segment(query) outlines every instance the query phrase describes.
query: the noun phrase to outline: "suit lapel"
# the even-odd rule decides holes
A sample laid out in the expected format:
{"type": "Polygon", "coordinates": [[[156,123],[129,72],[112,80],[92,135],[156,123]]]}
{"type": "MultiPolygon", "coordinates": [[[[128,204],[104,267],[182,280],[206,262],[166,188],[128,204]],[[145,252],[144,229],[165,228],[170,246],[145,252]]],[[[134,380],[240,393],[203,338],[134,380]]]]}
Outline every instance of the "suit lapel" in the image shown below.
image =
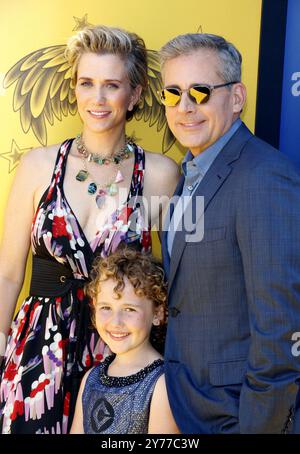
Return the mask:
{"type": "MultiPolygon", "coordinates": [[[[243,123],[238,130],[221,151],[214,161],[201,182],[193,194],[191,203],[195,203],[196,196],[204,196],[204,213],[210,202],[232,171],[232,163],[239,159],[244,144],[253,136],[243,123]]],[[[185,230],[183,224],[183,229],[175,233],[172,251],[172,256],[170,262],[170,267],[168,275],[169,285],[169,289],[171,288],[180,260],[186,245],[186,235],[189,235],[193,232],[188,232],[185,230]]],[[[199,211],[196,215],[193,223],[196,225],[203,213],[199,211]]]]}
{"type": "MultiPolygon", "coordinates": [[[[176,204],[171,203],[169,206],[168,212],[166,216],[166,220],[164,226],[163,225],[162,242],[162,255],[163,259],[164,267],[167,277],[169,276],[170,264],[170,257],[168,252],[167,241],[167,235],[170,221],[173,215],[176,204]]],[[[181,195],[183,186],[184,184],[184,176],[182,175],[179,180],[173,196],[173,197],[177,197],[181,195]]]]}

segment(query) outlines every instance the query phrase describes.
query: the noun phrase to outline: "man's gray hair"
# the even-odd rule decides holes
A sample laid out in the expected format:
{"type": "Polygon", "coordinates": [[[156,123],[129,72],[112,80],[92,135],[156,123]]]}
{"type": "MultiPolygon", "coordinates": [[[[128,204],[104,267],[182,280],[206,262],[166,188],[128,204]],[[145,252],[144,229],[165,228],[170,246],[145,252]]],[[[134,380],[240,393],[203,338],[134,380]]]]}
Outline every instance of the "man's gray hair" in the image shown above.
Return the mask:
{"type": "Polygon", "coordinates": [[[168,42],[160,49],[160,57],[162,72],[166,62],[177,57],[190,54],[198,50],[212,50],[216,53],[220,60],[220,68],[218,74],[224,82],[241,81],[241,69],[242,57],[240,53],[234,45],[226,40],[222,37],[217,35],[202,33],[189,34],[179,35],[168,42]]]}

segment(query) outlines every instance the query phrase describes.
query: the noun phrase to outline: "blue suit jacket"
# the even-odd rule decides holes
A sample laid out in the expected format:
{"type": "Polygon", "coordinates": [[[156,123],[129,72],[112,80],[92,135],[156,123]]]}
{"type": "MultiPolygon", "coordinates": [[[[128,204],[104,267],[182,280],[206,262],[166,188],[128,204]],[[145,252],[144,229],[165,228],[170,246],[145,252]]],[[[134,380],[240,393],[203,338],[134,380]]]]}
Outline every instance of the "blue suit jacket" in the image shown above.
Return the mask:
{"type": "MultiPolygon", "coordinates": [[[[299,431],[297,404],[299,397],[300,357],[292,355],[293,333],[300,331],[300,172],[279,152],[257,138],[242,124],[217,157],[193,195],[193,201],[198,195],[205,197],[204,236],[202,241],[188,243],[185,230],[175,233],[171,261],[167,251],[166,231],[163,236],[163,258],[169,281],[169,316],[165,355],[167,390],[174,415],[182,433],[274,433],[299,431]]],[[[183,177],[177,187],[176,194],[182,193],[183,177]]],[[[201,222],[201,215],[197,213],[195,222],[201,222]]]]}

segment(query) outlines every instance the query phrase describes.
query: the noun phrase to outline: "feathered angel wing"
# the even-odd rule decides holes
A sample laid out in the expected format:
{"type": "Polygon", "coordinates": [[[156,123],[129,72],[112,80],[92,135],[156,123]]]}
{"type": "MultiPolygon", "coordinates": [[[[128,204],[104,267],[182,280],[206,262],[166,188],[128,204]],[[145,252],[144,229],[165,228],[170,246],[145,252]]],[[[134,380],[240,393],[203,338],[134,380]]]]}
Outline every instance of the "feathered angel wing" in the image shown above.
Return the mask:
{"type": "MultiPolygon", "coordinates": [[[[75,116],[77,110],[77,106],[74,88],[71,81],[71,68],[64,56],[66,45],[57,45],[34,51],[17,62],[6,74],[4,80],[4,89],[16,83],[13,100],[13,108],[15,112],[20,111],[20,120],[23,131],[27,133],[31,128],[38,141],[44,146],[47,144],[47,132],[46,123],[53,125],[54,116],[59,120],[70,113],[75,116]]],[[[149,50],[148,55],[149,70],[148,68],[149,84],[145,96],[135,114],[137,120],[149,121],[150,126],[157,125],[157,132],[164,127],[163,152],[168,151],[175,141],[174,137],[168,127],[165,119],[164,108],[159,101],[157,90],[161,88],[161,79],[157,51],[149,50]]]]}
{"type": "Polygon", "coordinates": [[[62,115],[66,116],[70,113],[75,116],[77,110],[77,106],[74,89],[71,83],[71,69],[64,56],[66,45],[56,45],[35,51],[26,56],[16,63],[6,74],[4,80],[4,89],[17,82],[14,92],[13,103],[13,107],[14,111],[20,111],[20,120],[23,131],[27,133],[31,127],[37,139],[44,147],[47,143],[47,134],[46,121],[52,125],[54,121],[54,115],[58,120],[62,120],[62,115]]]}
{"type": "Polygon", "coordinates": [[[157,91],[162,88],[162,84],[159,59],[157,51],[153,50],[147,50],[148,62],[148,77],[149,81],[148,88],[143,99],[139,104],[139,107],[134,116],[137,120],[144,119],[145,122],[149,122],[150,127],[156,124],[157,132],[164,128],[164,132],[162,148],[164,154],[168,151],[174,143],[176,139],[174,137],[167,124],[165,114],[165,107],[160,103],[157,91]]]}

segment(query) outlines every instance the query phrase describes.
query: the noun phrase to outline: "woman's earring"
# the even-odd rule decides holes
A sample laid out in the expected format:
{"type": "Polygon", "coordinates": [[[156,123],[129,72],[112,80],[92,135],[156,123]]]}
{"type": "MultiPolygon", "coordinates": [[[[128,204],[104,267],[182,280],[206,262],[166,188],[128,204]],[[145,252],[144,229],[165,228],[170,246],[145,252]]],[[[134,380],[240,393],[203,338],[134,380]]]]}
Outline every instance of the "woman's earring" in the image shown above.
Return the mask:
{"type": "Polygon", "coordinates": [[[158,326],[160,323],[159,319],[155,318],[153,320],[153,324],[154,326],[158,326]]]}

